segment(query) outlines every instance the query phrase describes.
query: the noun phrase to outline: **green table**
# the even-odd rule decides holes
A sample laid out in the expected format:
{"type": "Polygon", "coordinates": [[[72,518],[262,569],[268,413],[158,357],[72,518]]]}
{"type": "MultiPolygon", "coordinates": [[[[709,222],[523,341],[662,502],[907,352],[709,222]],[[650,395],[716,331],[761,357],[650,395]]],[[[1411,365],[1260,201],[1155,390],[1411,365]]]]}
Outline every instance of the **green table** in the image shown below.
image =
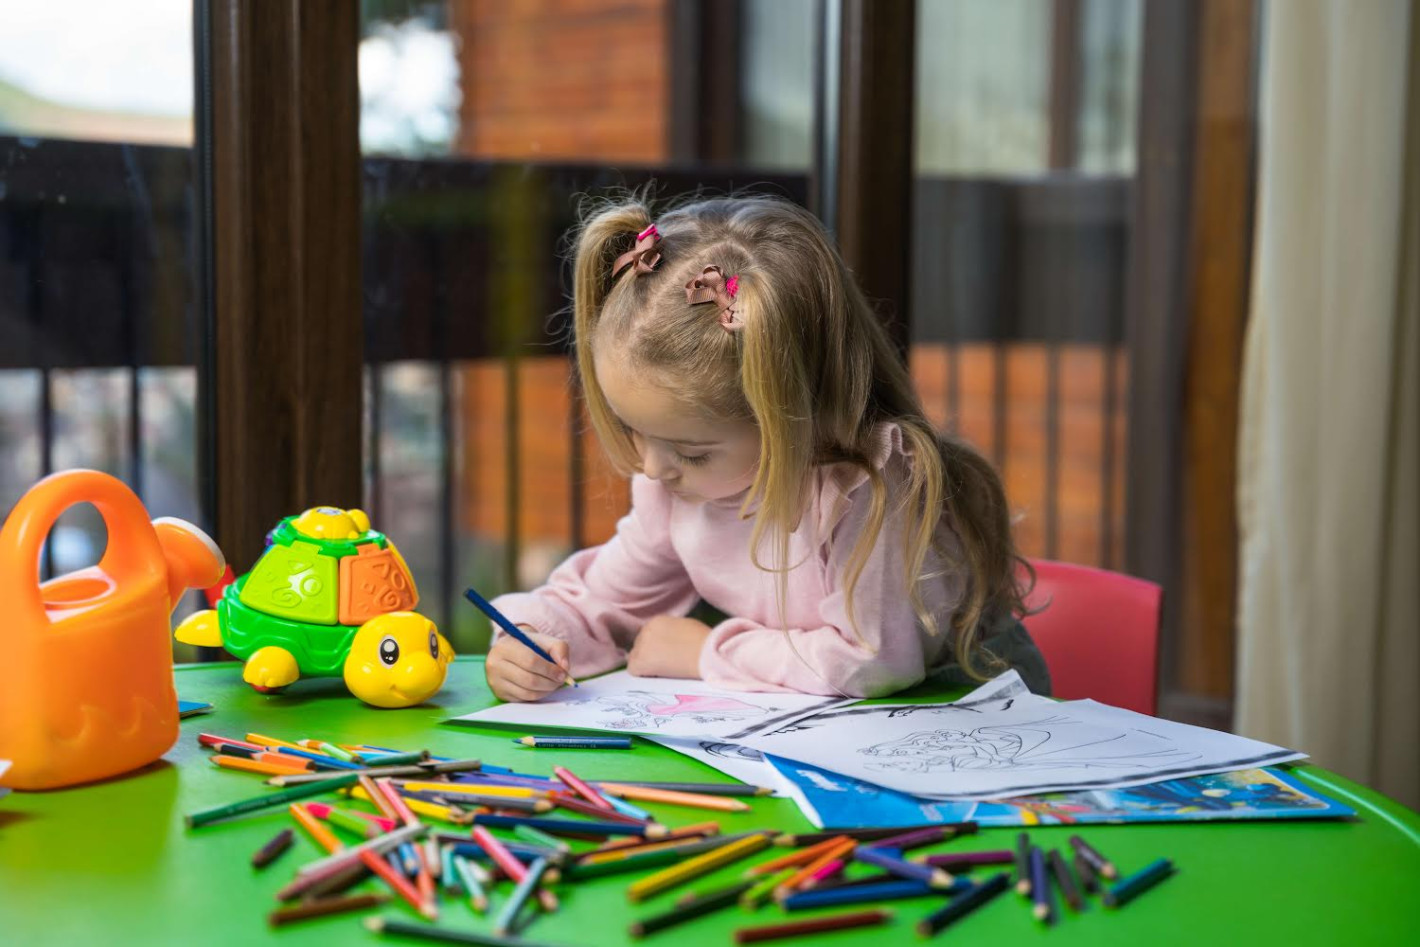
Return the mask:
{"type": "MultiPolygon", "coordinates": [[[[288,694],[264,698],[241,683],[239,664],[181,667],[177,686],[184,699],[211,701],[217,712],[183,721],[180,741],[160,762],[130,777],[65,791],[9,795],[0,801],[0,942],[16,944],[246,944],[266,940],[291,944],[395,942],[365,932],[354,915],[314,920],[271,932],[264,922],[275,892],[297,864],[318,856],[314,843],[305,838],[264,874],[249,868],[249,854],[291,820],[284,809],[188,831],[182,814],[263,792],[259,777],[210,766],[194,737],[202,730],[237,736],[251,730],[285,738],[308,736],[477,757],[530,772],[549,773],[553,763],[571,763],[583,776],[712,781],[724,778],[698,763],[638,739],[633,751],[524,751],[510,743],[508,731],[443,724],[444,719],[492,704],[478,658],[460,658],[435,702],[406,710],[374,710],[345,695],[339,680],[301,682],[288,694]]],[[[1015,894],[1005,895],[940,938],[1014,944],[1038,939],[1052,944],[1399,943],[1417,931],[1411,899],[1420,870],[1420,817],[1383,797],[1320,769],[1301,767],[1302,778],[1361,813],[1358,821],[1106,826],[1085,828],[1083,834],[1128,871],[1164,855],[1178,864],[1178,875],[1122,910],[1107,913],[1094,898],[1082,916],[1064,909],[1054,929],[1039,927],[1015,894]]],[[[671,895],[632,909],[622,893],[634,874],[560,886],[561,911],[534,919],[523,933],[533,941],[563,945],[626,944],[629,920],[659,911],[671,895]]],[[[784,919],[768,907],[753,916],[734,909],[647,938],[645,944],[729,945],[733,928],[784,919]]],[[[897,901],[893,926],[821,936],[815,943],[850,945],[916,942],[911,928],[936,902],[897,901]]],[[[751,813],[721,819],[725,832],[768,825],[806,832],[811,828],[788,799],[756,799],[751,813]]],[[[1009,847],[1016,830],[996,829],[952,844],[952,850],[1009,847]]],[[[444,898],[441,924],[487,931],[489,922],[444,898]]],[[[651,806],[671,826],[705,819],[700,811],[651,806]]],[[[1062,846],[1070,828],[1034,828],[1031,835],[1045,846],[1062,846]]],[[[739,869],[729,868],[696,886],[734,880],[739,869]]],[[[386,915],[413,917],[401,902],[385,907],[386,915]]]]}

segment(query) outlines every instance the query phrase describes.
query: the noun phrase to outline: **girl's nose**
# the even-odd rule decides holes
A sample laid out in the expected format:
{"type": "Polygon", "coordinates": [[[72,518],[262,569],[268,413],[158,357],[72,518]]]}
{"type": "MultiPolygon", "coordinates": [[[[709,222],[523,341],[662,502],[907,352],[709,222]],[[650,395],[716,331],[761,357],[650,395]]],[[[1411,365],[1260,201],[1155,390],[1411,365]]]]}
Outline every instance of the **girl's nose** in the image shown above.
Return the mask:
{"type": "Polygon", "coordinates": [[[677,479],[677,470],[665,460],[661,452],[653,449],[645,449],[643,453],[643,469],[647,477],[657,481],[677,479]]]}

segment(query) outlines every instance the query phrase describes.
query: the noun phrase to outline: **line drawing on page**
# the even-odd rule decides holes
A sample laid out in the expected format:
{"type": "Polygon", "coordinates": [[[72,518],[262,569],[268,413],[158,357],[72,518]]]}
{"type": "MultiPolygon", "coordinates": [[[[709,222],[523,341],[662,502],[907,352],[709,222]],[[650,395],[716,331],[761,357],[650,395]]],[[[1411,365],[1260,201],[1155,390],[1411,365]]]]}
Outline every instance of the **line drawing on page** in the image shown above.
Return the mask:
{"type": "Polygon", "coordinates": [[[1173,747],[1171,743],[1143,730],[1117,730],[1106,733],[1072,734],[1071,729],[1079,729],[1077,722],[1066,716],[1054,715],[1019,723],[964,729],[944,729],[917,731],[900,738],[863,747],[857,752],[874,758],[866,764],[870,769],[920,773],[951,772],[969,770],[1051,769],[1064,768],[1139,770],[1186,764],[1198,759],[1198,755],[1173,747]]]}
{"type": "Polygon", "coordinates": [[[600,716],[599,726],[621,730],[658,729],[677,719],[691,720],[698,724],[707,724],[752,719],[774,712],[777,708],[762,706],[731,697],[642,691],[632,691],[614,696],[604,695],[586,700],[567,701],[569,705],[582,705],[600,716]]]}

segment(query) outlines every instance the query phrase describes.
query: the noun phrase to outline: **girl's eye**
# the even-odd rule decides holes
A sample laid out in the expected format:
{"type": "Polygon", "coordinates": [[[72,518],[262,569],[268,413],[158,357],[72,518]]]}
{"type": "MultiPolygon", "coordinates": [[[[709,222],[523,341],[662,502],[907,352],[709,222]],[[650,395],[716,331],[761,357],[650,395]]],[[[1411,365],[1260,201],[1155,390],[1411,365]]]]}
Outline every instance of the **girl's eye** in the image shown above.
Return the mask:
{"type": "Polygon", "coordinates": [[[699,466],[708,462],[709,458],[709,453],[695,456],[687,456],[676,452],[677,461],[693,466],[699,466]]]}

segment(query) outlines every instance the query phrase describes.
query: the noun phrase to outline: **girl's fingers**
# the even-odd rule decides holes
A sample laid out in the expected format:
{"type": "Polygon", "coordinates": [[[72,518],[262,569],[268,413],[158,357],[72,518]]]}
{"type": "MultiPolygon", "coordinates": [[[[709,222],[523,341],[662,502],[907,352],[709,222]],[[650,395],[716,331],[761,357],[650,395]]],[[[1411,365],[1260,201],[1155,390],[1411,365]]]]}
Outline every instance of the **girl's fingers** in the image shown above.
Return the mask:
{"type": "MultiPolygon", "coordinates": [[[[541,673],[537,670],[508,660],[500,665],[497,672],[504,681],[537,694],[543,694],[555,689],[561,682],[560,677],[554,678],[541,673]]],[[[534,658],[544,667],[552,667],[544,661],[534,658]]]]}

